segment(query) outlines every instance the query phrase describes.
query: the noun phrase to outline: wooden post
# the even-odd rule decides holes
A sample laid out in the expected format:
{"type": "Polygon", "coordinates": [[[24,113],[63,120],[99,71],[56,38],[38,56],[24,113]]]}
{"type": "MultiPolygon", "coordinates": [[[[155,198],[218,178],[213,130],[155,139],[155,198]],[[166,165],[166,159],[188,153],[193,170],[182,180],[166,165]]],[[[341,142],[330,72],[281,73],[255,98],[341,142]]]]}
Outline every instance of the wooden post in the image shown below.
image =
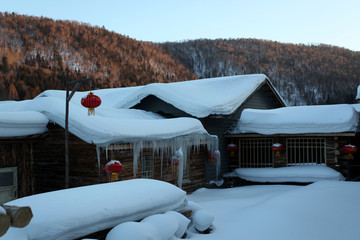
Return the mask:
{"type": "Polygon", "coordinates": [[[81,83],[86,81],[90,81],[92,79],[83,79],[75,81],[69,82],[68,81],[68,77],[67,75],[66,82],[66,103],[65,122],[65,188],[69,188],[69,145],[68,141],[69,135],[68,123],[69,109],[69,103],[76,91],[80,86],[81,83]],[[74,88],[70,94],[69,93],[69,85],[75,84],[76,83],[75,87],[74,88]]]}
{"type": "Polygon", "coordinates": [[[22,228],[28,225],[30,222],[33,216],[32,212],[30,207],[26,206],[27,207],[21,207],[5,205],[2,205],[2,206],[6,211],[7,216],[10,218],[10,226],[15,227],[22,228]]]}
{"type": "Polygon", "coordinates": [[[4,235],[8,230],[10,226],[10,218],[9,216],[4,214],[0,214],[0,237],[4,235]]]}

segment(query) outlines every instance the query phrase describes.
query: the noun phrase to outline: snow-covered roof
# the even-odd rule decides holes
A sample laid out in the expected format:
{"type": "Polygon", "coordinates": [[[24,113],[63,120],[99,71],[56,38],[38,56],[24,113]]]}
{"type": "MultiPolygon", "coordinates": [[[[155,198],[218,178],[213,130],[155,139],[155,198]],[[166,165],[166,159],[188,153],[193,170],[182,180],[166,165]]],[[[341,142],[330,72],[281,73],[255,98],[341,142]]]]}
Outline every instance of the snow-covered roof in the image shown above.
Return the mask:
{"type": "Polygon", "coordinates": [[[269,110],[265,110],[245,109],[242,113],[239,120],[234,128],[227,133],[231,134],[253,133],[264,134],[294,134],[317,133],[331,133],[352,132],[356,131],[359,119],[359,113],[351,105],[345,104],[341,104],[337,105],[300,106],[285,107],[269,110]]]}
{"type": "MultiPolygon", "coordinates": [[[[154,141],[159,140],[166,140],[177,137],[193,135],[208,136],[207,132],[202,125],[197,119],[189,118],[165,119],[157,114],[135,109],[117,109],[106,107],[106,100],[104,100],[104,106],[97,107],[95,116],[88,116],[87,109],[78,104],[70,102],[69,127],[69,131],[86,142],[102,146],[118,142],[154,141]]],[[[53,97],[39,97],[32,100],[20,101],[21,102],[9,101],[1,103],[0,114],[0,137],[3,138],[43,133],[47,130],[46,126],[49,121],[58,124],[63,127],[65,126],[65,99],[53,97]]]]}
{"type": "Polygon", "coordinates": [[[49,120],[45,115],[39,112],[33,111],[24,111],[22,112],[0,112],[0,137],[15,137],[32,135],[39,134],[46,132],[47,130],[46,126],[49,120]]]}
{"type": "MultiPolygon", "coordinates": [[[[104,106],[115,108],[130,108],[134,106],[147,96],[152,95],[193,116],[201,118],[213,114],[222,114],[226,115],[234,112],[256,89],[268,79],[264,74],[254,74],[250,75],[243,75],[223,77],[168,83],[154,83],[143,86],[120,88],[98,90],[92,91],[102,99],[104,106]]],[[[38,96],[50,96],[64,98],[64,91],[56,91],[53,90],[44,92],[38,96]]],[[[75,94],[73,102],[80,104],[80,99],[85,94],[79,92],[75,94]]]]}

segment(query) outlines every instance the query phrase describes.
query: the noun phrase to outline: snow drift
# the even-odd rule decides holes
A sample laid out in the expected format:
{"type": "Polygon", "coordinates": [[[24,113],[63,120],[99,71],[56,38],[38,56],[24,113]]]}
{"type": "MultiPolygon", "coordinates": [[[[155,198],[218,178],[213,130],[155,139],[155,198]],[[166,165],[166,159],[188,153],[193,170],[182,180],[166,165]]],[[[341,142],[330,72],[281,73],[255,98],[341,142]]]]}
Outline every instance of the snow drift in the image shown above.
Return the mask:
{"type": "MultiPolygon", "coordinates": [[[[171,184],[157,180],[143,179],[130,180],[75,188],[40,194],[18,199],[7,203],[8,205],[25,206],[30,206],[34,216],[29,225],[20,230],[21,234],[25,234],[30,240],[49,240],[74,239],[105,229],[111,228],[123,222],[140,220],[150,215],[162,213],[173,210],[177,211],[185,208],[187,204],[186,193],[182,190],[171,184]]],[[[13,229],[8,235],[14,235],[13,229]]],[[[9,239],[6,234],[4,239],[9,239]]]]}

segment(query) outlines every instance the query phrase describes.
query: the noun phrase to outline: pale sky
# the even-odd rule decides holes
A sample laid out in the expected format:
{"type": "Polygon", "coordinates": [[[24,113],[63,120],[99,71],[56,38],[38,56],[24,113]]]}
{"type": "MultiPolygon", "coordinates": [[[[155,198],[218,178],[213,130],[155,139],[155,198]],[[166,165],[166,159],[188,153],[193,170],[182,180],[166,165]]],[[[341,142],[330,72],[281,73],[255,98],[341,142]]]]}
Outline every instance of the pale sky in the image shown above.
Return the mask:
{"type": "Polygon", "coordinates": [[[343,47],[355,51],[360,51],[360,0],[63,0],[59,1],[53,0],[0,0],[0,12],[14,12],[20,14],[48,17],[57,20],[74,20],[102,27],[138,40],[155,42],[178,41],[206,38],[210,39],[223,38],[254,38],[289,43],[317,44],[322,43],[343,47]]]}

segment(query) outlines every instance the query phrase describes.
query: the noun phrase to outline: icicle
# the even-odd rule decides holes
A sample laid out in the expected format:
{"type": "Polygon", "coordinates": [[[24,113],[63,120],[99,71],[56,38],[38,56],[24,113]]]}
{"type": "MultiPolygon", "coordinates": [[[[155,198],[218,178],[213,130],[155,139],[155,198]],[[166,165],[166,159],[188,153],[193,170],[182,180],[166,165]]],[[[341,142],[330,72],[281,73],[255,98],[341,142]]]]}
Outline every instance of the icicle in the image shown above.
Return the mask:
{"type": "Polygon", "coordinates": [[[101,174],[100,159],[100,146],[96,146],[97,159],[98,171],[98,176],[100,180],[101,178],[101,174]]]}
{"type": "Polygon", "coordinates": [[[180,188],[182,188],[183,173],[184,167],[184,155],[182,149],[182,147],[180,147],[180,148],[177,152],[176,150],[175,157],[177,158],[179,162],[177,170],[177,174],[178,178],[177,180],[179,189],[180,188]]]}
{"type": "Polygon", "coordinates": [[[108,144],[106,147],[106,161],[108,161],[108,144]]]}
{"type": "Polygon", "coordinates": [[[214,155],[216,163],[216,180],[220,180],[218,178],[220,173],[221,165],[221,155],[219,150],[215,150],[214,153],[214,155]]]}
{"type": "Polygon", "coordinates": [[[137,172],[139,160],[141,151],[142,151],[143,147],[143,141],[138,141],[140,142],[133,143],[133,173],[135,177],[137,172]]]}

